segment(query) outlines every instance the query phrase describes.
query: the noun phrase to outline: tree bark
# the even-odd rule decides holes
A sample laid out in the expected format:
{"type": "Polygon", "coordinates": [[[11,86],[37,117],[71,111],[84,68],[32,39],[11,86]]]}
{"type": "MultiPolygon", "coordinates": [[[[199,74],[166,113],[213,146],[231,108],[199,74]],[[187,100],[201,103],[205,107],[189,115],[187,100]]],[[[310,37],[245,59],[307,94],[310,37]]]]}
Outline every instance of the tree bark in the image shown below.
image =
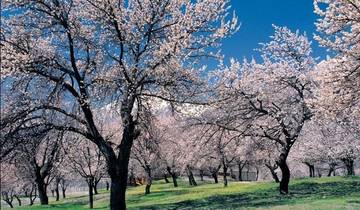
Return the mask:
{"type": "Polygon", "coordinates": [[[110,209],[113,210],[124,210],[126,209],[126,205],[125,200],[126,184],[124,184],[124,180],[121,179],[121,177],[117,178],[112,177],[114,178],[111,179],[110,196],[110,209]]]}
{"type": "Polygon", "coordinates": [[[304,164],[308,166],[309,170],[309,177],[315,177],[315,170],[314,165],[308,162],[304,162],[304,164]]]}
{"type": "Polygon", "coordinates": [[[99,182],[94,181],[93,186],[94,194],[97,195],[98,193],[97,187],[98,183],[99,182]]]}
{"type": "Polygon", "coordinates": [[[10,206],[8,207],[13,208],[13,204],[10,202],[6,201],[6,203],[10,206]]]}
{"type": "Polygon", "coordinates": [[[21,200],[19,197],[20,196],[15,195],[14,196],[18,202],[18,205],[21,206],[22,205],[21,200]]]}
{"type": "Polygon", "coordinates": [[[176,173],[171,170],[171,167],[167,166],[167,170],[170,175],[171,175],[173,182],[174,187],[178,187],[177,178],[176,173]]]}
{"type": "Polygon", "coordinates": [[[60,180],[61,179],[57,178],[55,180],[55,190],[54,188],[56,196],[56,201],[59,201],[59,196],[60,198],[59,191],[59,186],[60,180]]]}
{"type": "Polygon", "coordinates": [[[92,209],[93,207],[93,185],[94,179],[93,177],[89,177],[87,181],[88,185],[89,201],[89,208],[92,209]]]}
{"type": "Polygon", "coordinates": [[[197,186],[197,184],[195,180],[191,169],[189,165],[187,165],[187,171],[189,180],[189,184],[192,185],[197,186]]]}
{"type": "MultiPolygon", "coordinates": [[[[7,197],[2,199],[8,204],[10,208],[13,208],[13,203],[12,205],[13,198],[9,198],[7,194],[6,196],[7,197]]],[[[4,196],[3,194],[2,196],[4,196]]]]}
{"type": "Polygon", "coordinates": [[[170,183],[170,182],[167,177],[167,175],[168,174],[164,173],[164,179],[166,183],[170,183]]]}
{"type": "Polygon", "coordinates": [[[33,205],[37,195],[36,194],[36,186],[33,184],[29,193],[29,205],[31,206],[33,205]]]}
{"type": "Polygon", "coordinates": [[[107,159],[108,172],[110,176],[111,181],[110,204],[110,210],[126,210],[126,192],[128,180],[128,167],[131,150],[134,141],[140,133],[135,131],[135,123],[131,114],[132,109],[135,99],[135,95],[128,95],[122,103],[121,110],[121,116],[123,124],[123,129],[122,140],[119,146],[119,150],[118,157],[112,155],[111,157],[107,159]]]}
{"type": "Polygon", "coordinates": [[[106,181],[106,191],[108,191],[110,187],[110,185],[108,181],[106,181]]]}
{"type": "Polygon", "coordinates": [[[60,183],[60,185],[62,193],[62,198],[65,199],[66,197],[66,192],[67,184],[67,180],[66,180],[63,178],[61,178],[60,183]]]}
{"type": "Polygon", "coordinates": [[[347,170],[347,174],[348,176],[352,176],[355,175],[354,164],[354,160],[350,158],[343,158],[342,160],[345,165],[347,170]]]}
{"type": "Polygon", "coordinates": [[[238,171],[239,175],[238,173],[238,179],[239,181],[243,181],[242,175],[242,171],[244,166],[240,163],[238,163],[238,171]]]}
{"type": "Polygon", "coordinates": [[[269,165],[270,164],[265,164],[265,165],[270,171],[273,178],[276,183],[279,183],[280,182],[276,172],[275,170],[277,169],[277,165],[273,166],[269,165]]]}
{"type": "Polygon", "coordinates": [[[321,178],[322,176],[320,169],[317,170],[318,174],[318,177],[321,178]]]}
{"type": "Polygon", "coordinates": [[[62,189],[62,196],[64,200],[66,197],[66,189],[62,189]]]}
{"type": "Polygon", "coordinates": [[[327,176],[330,177],[333,173],[335,177],[335,171],[336,163],[330,163],[329,166],[329,170],[327,176]]]}
{"type": "Polygon", "coordinates": [[[228,168],[224,163],[223,165],[223,177],[224,187],[227,187],[228,185],[227,172],[228,168]]]}
{"type": "Polygon", "coordinates": [[[280,182],[280,186],[279,191],[280,189],[280,194],[288,194],[288,186],[290,179],[290,171],[287,164],[286,160],[287,156],[287,154],[282,153],[280,156],[278,163],[278,167],[279,166],[282,173],[282,178],[280,182]]]}
{"type": "Polygon", "coordinates": [[[48,205],[48,201],[47,190],[47,186],[44,182],[44,181],[41,177],[37,177],[35,180],[36,184],[37,184],[39,196],[41,206],[42,205],[48,205]]]}
{"type": "Polygon", "coordinates": [[[212,175],[212,176],[214,179],[215,184],[219,183],[218,182],[218,177],[217,172],[213,172],[212,175]]]}
{"type": "Polygon", "coordinates": [[[55,189],[56,199],[56,201],[59,201],[59,197],[60,197],[59,193],[59,189],[57,186],[55,189]]]}
{"type": "Polygon", "coordinates": [[[147,179],[146,181],[145,194],[146,195],[150,194],[150,190],[152,183],[152,175],[150,166],[147,166],[146,169],[147,179]]]}
{"type": "Polygon", "coordinates": [[[190,175],[188,173],[188,177],[189,185],[193,185],[190,175]]]}
{"type": "Polygon", "coordinates": [[[199,170],[200,180],[203,181],[204,181],[204,171],[203,170],[199,170]]]}

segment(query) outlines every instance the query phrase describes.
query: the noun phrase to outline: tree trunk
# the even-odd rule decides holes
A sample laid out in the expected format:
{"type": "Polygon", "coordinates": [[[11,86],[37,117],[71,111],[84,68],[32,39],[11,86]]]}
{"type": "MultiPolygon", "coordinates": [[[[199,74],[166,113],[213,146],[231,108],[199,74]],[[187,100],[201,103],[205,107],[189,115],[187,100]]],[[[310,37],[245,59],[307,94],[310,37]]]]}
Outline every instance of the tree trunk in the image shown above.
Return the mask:
{"type": "Polygon", "coordinates": [[[33,205],[37,195],[36,194],[36,186],[34,185],[32,185],[29,195],[29,205],[31,206],[33,205]],[[34,195],[33,193],[34,191],[34,195]]]}
{"type": "Polygon", "coordinates": [[[272,170],[272,176],[276,183],[279,183],[280,181],[278,177],[276,172],[272,170]]]}
{"type": "Polygon", "coordinates": [[[126,204],[125,200],[126,196],[125,195],[126,189],[126,185],[122,179],[117,177],[116,178],[112,177],[114,178],[111,178],[110,197],[110,209],[113,210],[125,210],[126,208],[126,204]]]}
{"type": "Polygon", "coordinates": [[[93,181],[94,181],[93,177],[89,177],[87,181],[88,185],[89,201],[89,208],[92,209],[93,207],[93,181]]]}
{"type": "Polygon", "coordinates": [[[177,178],[176,173],[171,170],[171,167],[167,166],[167,170],[170,175],[171,175],[173,182],[174,187],[178,187],[177,180],[177,178]]]}
{"type": "Polygon", "coordinates": [[[110,187],[110,185],[108,181],[106,181],[106,191],[108,191],[110,187]]]}
{"type": "Polygon", "coordinates": [[[217,172],[213,172],[212,175],[212,176],[214,179],[215,184],[219,183],[218,182],[218,177],[217,172]]]}
{"type": "Polygon", "coordinates": [[[189,185],[193,185],[190,175],[188,173],[188,177],[189,185]]]}
{"type": "Polygon", "coordinates": [[[20,206],[22,205],[21,200],[17,195],[13,196],[17,199],[19,207],[20,206]]]}
{"type": "Polygon", "coordinates": [[[55,185],[56,185],[54,190],[55,190],[56,197],[56,201],[59,201],[59,196],[60,198],[59,193],[59,188],[60,178],[57,177],[55,180],[55,185]]]}
{"type": "MultiPolygon", "coordinates": [[[[126,192],[128,180],[128,166],[131,149],[132,143],[131,141],[131,145],[129,143],[125,145],[126,144],[121,144],[121,151],[125,151],[119,153],[119,158],[120,159],[116,160],[116,164],[113,164],[111,168],[109,170],[109,174],[111,179],[110,194],[110,210],[125,210],[126,208],[126,192]],[[130,148],[125,149],[126,146],[130,148]]],[[[130,140],[132,141],[133,139],[130,140]]]]}
{"type": "Polygon", "coordinates": [[[327,176],[330,177],[332,173],[333,173],[335,177],[335,170],[336,164],[332,163],[331,163],[329,165],[329,171],[327,176]]]}
{"type": "Polygon", "coordinates": [[[350,158],[346,158],[342,159],[342,160],[345,165],[347,170],[347,174],[348,176],[352,176],[355,175],[354,164],[354,160],[350,158]]]}
{"type": "Polygon", "coordinates": [[[13,208],[13,204],[10,202],[6,201],[6,203],[10,206],[8,207],[13,208]]]}
{"type": "Polygon", "coordinates": [[[123,131],[121,143],[118,147],[119,151],[118,153],[118,157],[110,156],[107,160],[108,171],[111,179],[110,206],[110,210],[126,210],[126,192],[128,180],[128,168],[130,155],[133,142],[137,137],[140,133],[134,130],[136,125],[131,114],[133,105],[135,100],[135,96],[130,93],[125,93],[129,97],[125,97],[125,101],[122,102],[121,107],[121,115],[123,126],[123,131]]]}
{"type": "Polygon", "coordinates": [[[312,173],[312,177],[315,177],[315,166],[313,164],[311,167],[312,173]]]}
{"type": "Polygon", "coordinates": [[[57,186],[55,189],[56,199],[56,201],[59,201],[59,196],[60,198],[59,193],[59,189],[57,186]]]}
{"type": "Polygon", "coordinates": [[[150,190],[152,183],[152,175],[150,166],[147,166],[146,171],[147,177],[145,191],[145,195],[150,194],[150,190]]]}
{"type": "Polygon", "coordinates": [[[24,191],[24,195],[25,197],[29,197],[29,193],[28,189],[25,189],[24,191]]]}
{"type": "Polygon", "coordinates": [[[199,170],[200,180],[203,181],[204,181],[204,171],[203,170],[199,170]]]}
{"type": "Polygon", "coordinates": [[[248,163],[246,174],[246,177],[248,181],[251,181],[249,177],[250,168],[248,163]]]}
{"type": "Polygon", "coordinates": [[[173,182],[174,187],[178,187],[177,178],[175,173],[174,173],[172,174],[171,174],[173,182]]]}
{"type": "Polygon", "coordinates": [[[62,196],[64,200],[66,197],[66,189],[63,188],[62,191],[62,196]]]}
{"type": "Polygon", "coordinates": [[[94,181],[93,186],[94,194],[97,195],[98,193],[97,187],[98,183],[97,181],[94,181]]]}
{"type": "Polygon", "coordinates": [[[238,179],[239,181],[243,181],[242,174],[243,167],[241,163],[238,163],[238,171],[239,175],[238,173],[238,179]]]}
{"type": "Polygon", "coordinates": [[[277,167],[277,166],[272,167],[271,165],[265,164],[265,165],[270,171],[273,178],[276,183],[279,183],[280,182],[276,172],[275,171],[277,167]]]}
{"type": "Polygon", "coordinates": [[[55,197],[55,191],[56,190],[52,189],[51,190],[52,197],[55,197]]]}
{"type": "Polygon", "coordinates": [[[281,194],[288,194],[288,186],[290,179],[290,171],[287,164],[286,160],[287,156],[287,154],[281,154],[278,162],[278,166],[280,167],[282,174],[282,178],[280,182],[280,187],[279,189],[281,194]]]}
{"type": "Polygon", "coordinates": [[[132,186],[136,186],[137,184],[136,185],[136,180],[133,170],[133,168],[130,169],[129,178],[129,185],[132,186]]]}
{"type": "Polygon", "coordinates": [[[166,183],[170,183],[170,182],[167,177],[167,175],[168,174],[164,173],[164,179],[166,183]]]}
{"type": "Polygon", "coordinates": [[[60,181],[60,185],[62,193],[62,198],[65,199],[66,198],[66,194],[67,182],[64,178],[61,178],[60,181]]]}
{"type": "Polygon", "coordinates": [[[197,184],[195,180],[191,169],[189,165],[187,165],[187,169],[190,186],[191,185],[197,186],[197,184]]]}
{"type": "Polygon", "coordinates": [[[4,201],[8,204],[10,208],[13,208],[12,199],[11,201],[8,199],[4,199],[4,201]]]}
{"type": "Polygon", "coordinates": [[[227,172],[228,168],[224,163],[223,168],[223,177],[224,187],[227,187],[228,185],[227,172]]]}
{"type": "Polygon", "coordinates": [[[44,180],[40,178],[36,178],[36,181],[35,179],[38,189],[38,190],[40,202],[41,205],[48,205],[48,198],[46,190],[47,186],[44,182],[44,180]]]}
{"type": "Polygon", "coordinates": [[[318,174],[318,177],[321,178],[322,176],[320,169],[317,170],[318,174]]]}
{"type": "Polygon", "coordinates": [[[308,162],[304,162],[304,164],[308,166],[309,170],[309,177],[315,177],[315,170],[314,165],[308,162]]]}

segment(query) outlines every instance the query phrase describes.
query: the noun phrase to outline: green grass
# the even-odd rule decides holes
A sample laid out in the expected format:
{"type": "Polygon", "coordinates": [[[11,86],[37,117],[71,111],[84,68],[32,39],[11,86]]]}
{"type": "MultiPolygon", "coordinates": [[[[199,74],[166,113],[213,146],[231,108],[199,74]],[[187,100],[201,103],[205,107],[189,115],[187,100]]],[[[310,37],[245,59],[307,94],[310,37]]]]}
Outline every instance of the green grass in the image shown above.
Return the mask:
{"type": "MultiPolygon", "coordinates": [[[[156,182],[151,188],[152,192],[150,195],[144,195],[144,186],[129,188],[127,194],[127,203],[128,209],[209,209],[277,209],[284,210],[288,209],[295,210],[312,209],[316,210],[343,209],[356,210],[360,209],[360,177],[332,177],[330,178],[312,178],[292,180],[290,186],[290,195],[284,196],[280,196],[277,189],[278,184],[270,182],[230,182],[228,187],[224,188],[222,184],[201,183],[196,187],[191,187],[184,181],[179,181],[179,188],[173,188],[171,183],[167,185],[161,181],[156,182]]],[[[31,207],[28,206],[14,209],[29,210],[47,209],[68,210],[75,210],[88,209],[87,200],[87,195],[72,194],[66,199],[57,202],[50,200],[50,205],[46,207],[36,205],[31,207]]],[[[95,197],[95,209],[108,209],[109,202],[107,192],[100,190],[100,194],[95,197]]]]}

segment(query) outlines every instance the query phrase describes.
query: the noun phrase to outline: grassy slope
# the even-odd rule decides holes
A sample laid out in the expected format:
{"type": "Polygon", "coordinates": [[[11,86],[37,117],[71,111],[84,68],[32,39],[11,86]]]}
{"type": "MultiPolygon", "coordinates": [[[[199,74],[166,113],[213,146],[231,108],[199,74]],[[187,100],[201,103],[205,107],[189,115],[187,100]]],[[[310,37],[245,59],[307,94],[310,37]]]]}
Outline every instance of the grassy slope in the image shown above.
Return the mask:
{"type": "MultiPolygon", "coordinates": [[[[177,188],[173,188],[171,183],[166,185],[162,182],[158,182],[152,186],[152,194],[145,196],[143,186],[128,189],[128,200],[127,204],[129,209],[233,209],[289,209],[293,210],[300,209],[360,209],[360,177],[333,177],[328,178],[300,179],[291,181],[290,190],[291,194],[287,196],[279,196],[277,189],[277,184],[269,182],[231,182],[227,188],[224,188],[221,183],[217,184],[201,183],[196,187],[190,187],[186,182],[180,181],[180,186],[177,188]]],[[[74,210],[87,209],[87,195],[72,195],[68,198],[58,202],[50,201],[51,205],[47,207],[36,206],[17,208],[23,210],[51,209],[66,210],[74,210]]],[[[108,209],[109,200],[106,192],[102,191],[96,196],[95,209],[108,209]]]]}

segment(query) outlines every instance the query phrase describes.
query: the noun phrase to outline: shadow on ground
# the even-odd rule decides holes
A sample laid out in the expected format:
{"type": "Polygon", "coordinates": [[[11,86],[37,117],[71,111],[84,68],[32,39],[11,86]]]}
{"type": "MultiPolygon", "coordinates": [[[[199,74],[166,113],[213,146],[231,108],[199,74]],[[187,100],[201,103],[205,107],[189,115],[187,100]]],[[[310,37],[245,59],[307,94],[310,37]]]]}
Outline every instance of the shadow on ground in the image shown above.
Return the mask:
{"type": "MultiPolygon", "coordinates": [[[[308,200],[325,199],[350,196],[356,194],[360,194],[360,182],[357,178],[346,182],[316,183],[316,182],[293,184],[290,187],[290,194],[285,196],[279,195],[278,188],[272,187],[262,191],[224,195],[219,195],[197,200],[192,200],[169,204],[155,205],[142,207],[138,209],[179,209],[183,210],[198,209],[232,209],[248,207],[269,207],[279,205],[292,204],[301,200],[308,200]]],[[[360,201],[354,200],[353,202],[357,203],[360,201]]]]}

